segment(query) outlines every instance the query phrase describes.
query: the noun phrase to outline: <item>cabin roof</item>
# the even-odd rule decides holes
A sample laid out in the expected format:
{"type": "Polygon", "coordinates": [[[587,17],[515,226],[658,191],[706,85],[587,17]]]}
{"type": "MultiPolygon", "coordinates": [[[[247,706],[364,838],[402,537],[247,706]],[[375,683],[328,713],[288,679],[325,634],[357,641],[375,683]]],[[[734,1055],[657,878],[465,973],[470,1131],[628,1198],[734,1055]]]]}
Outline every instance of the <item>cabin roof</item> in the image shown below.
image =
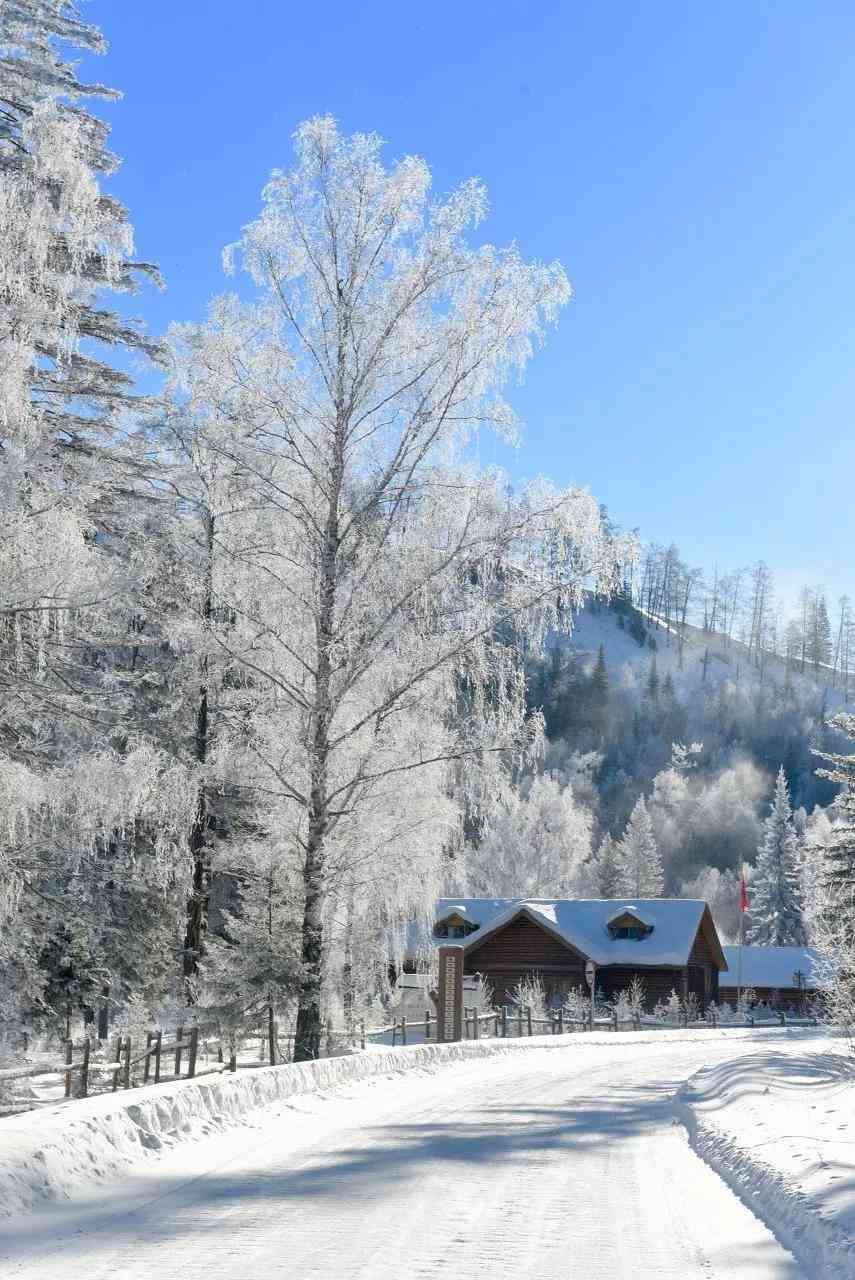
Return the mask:
{"type": "MultiPolygon", "coordinates": [[[[704,900],[672,899],[493,899],[448,898],[437,901],[435,920],[439,923],[455,914],[478,927],[462,944],[466,950],[473,949],[487,937],[521,913],[599,965],[627,965],[635,967],[653,965],[686,965],[702,921],[709,941],[715,940],[714,953],[718,950],[717,937],[704,900]],[[644,939],[615,939],[610,936],[608,924],[627,912],[653,929],[644,939]]],[[[727,963],[722,954],[720,961],[722,968],[727,963]]],[[[443,939],[432,939],[438,945],[443,939]]]]}
{"type": "MultiPolygon", "coordinates": [[[[742,949],[741,986],[780,989],[795,988],[794,973],[800,969],[805,975],[807,989],[815,989],[819,984],[824,963],[816,950],[806,947],[746,945],[742,949]]],[[[739,974],[738,946],[724,946],[724,950],[728,965],[728,973],[720,978],[721,988],[736,988],[739,974]]]]}

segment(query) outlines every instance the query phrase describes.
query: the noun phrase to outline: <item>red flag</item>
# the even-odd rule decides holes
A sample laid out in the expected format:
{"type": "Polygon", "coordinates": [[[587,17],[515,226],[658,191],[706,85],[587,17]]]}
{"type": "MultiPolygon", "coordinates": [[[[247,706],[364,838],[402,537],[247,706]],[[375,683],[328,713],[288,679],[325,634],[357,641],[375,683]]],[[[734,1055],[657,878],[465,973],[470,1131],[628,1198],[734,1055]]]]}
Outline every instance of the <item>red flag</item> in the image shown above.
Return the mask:
{"type": "Polygon", "coordinates": [[[740,881],[740,889],[739,910],[742,914],[748,910],[748,900],[746,880],[743,866],[740,881]]]}

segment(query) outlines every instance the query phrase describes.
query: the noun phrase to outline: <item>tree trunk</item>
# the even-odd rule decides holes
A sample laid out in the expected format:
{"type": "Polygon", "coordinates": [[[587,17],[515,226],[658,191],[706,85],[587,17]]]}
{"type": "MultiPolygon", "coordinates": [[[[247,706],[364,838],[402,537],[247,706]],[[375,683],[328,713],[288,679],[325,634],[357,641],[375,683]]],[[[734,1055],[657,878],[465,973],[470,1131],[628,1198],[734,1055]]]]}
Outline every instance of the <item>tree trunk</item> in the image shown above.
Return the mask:
{"type": "MultiPolygon", "coordinates": [[[[188,1005],[195,1004],[197,996],[195,980],[199,969],[199,962],[204,952],[204,941],[207,928],[210,893],[210,863],[208,855],[208,799],[204,782],[200,785],[195,816],[190,835],[189,844],[192,863],[192,889],[187,906],[187,917],[183,956],[185,996],[188,1005]]],[[[196,720],[194,751],[197,762],[203,766],[207,760],[209,735],[208,669],[208,654],[204,651],[201,664],[201,679],[196,720]]],[[[209,628],[212,614],[214,518],[210,512],[205,512],[207,558],[203,610],[204,630],[209,628]]]]}

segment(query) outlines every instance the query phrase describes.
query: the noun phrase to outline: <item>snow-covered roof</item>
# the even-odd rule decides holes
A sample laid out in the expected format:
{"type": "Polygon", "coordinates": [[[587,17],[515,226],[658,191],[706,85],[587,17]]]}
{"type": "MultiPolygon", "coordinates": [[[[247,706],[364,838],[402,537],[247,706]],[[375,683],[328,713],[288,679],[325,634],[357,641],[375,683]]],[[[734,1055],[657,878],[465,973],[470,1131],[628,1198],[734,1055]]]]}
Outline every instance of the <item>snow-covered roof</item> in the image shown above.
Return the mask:
{"type": "MultiPolygon", "coordinates": [[[[437,901],[436,914],[437,923],[455,914],[478,927],[461,942],[466,950],[474,948],[487,936],[508,923],[521,912],[598,965],[686,965],[706,907],[703,900],[671,899],[608,899],[604,900],[490,899],[447,898],[437,901]],[[609,934],[608,923],[628,912],[653,929],[644,939],[615,939],[609,934]]],[[[432,939],[438,945],[445,939],[432,939]]]]}
{"type": "MultiPolygon", "coordinates": [[[[766,987],[777,989],[795,988],[794,973],[799,970],[805,975],[807,988],[817,988],[821,963],[819,952],[807,947],[746,945],[742,949],[741,986],[766,987]]],[[[724,946],[724,950],[728,965],[728,973],[720,977],[720,988],[737,988],[738,970],[738,946],[724,946]]]]}

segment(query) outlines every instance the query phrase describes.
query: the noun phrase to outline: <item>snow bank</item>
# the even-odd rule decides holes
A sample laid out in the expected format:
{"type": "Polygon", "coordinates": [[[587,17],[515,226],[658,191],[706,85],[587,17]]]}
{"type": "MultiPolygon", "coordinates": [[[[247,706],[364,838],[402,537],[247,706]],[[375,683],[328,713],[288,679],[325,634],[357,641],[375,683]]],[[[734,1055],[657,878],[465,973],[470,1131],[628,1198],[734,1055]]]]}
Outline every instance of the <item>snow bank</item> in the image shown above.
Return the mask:
{"type": "Polygon", "coordinates": [[[703,1069],[685,1084],[679,1098],[693,1148],[801,1261],[809,1275],[819,1280],[855,1280],[855,1063],[831,1039],[817,1051],[776,1047],[703,1069]]]}
{"type": "MultiPolygon", "coordinates": [[[[442,1045],[417,1045],[393,1049],[373,1046],[365,1053],[173,1082],[99,1096],[0,1120],[0,1216],[24,1212],[43,1200],[67,1197],[89,1184],[119,1178],[133,1162],[184,1141],[206,1136],[240,1122],[242,1115],[295,1095],[308,1093],[375,1076],[416,1069],[431,1070],[450,1061],[470,1060],[537,1047],[568,1047],[569,1038],[535,1037],[522,1040],[481,1040],[442,1045]]],[[[598,1037],[584,1037],[587,1045],[598,1037]]]]}

